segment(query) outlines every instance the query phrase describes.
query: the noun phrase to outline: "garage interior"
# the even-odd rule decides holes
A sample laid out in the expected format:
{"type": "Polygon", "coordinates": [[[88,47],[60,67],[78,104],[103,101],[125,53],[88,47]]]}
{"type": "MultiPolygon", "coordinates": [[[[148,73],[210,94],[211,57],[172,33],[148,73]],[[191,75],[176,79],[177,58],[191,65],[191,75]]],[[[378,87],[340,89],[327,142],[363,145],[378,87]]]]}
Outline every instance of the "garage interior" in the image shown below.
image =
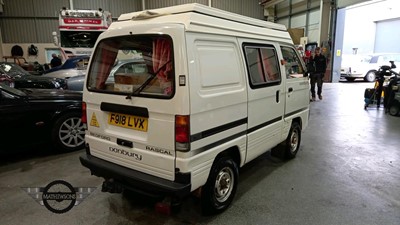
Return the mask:
{"type": "Polygon", "coordinates": [[[194,2],[252,17],[283,24],[295,34],[294,42],[300,44],[305,41],[328,47],[331,63],[324,85],[324,99],[310,103],[310,124],[303,134],[300,151],[294,160],[284,161],[267,153],[240,169],[238,192],[231,207],[223,213],[212,217],[200,216],[198,199],[189,197],[184,200],[180,211],[169,216],[154,211],[156,200],[134,194],[120,195],[101,192],[102,179],[90,175],[89,171],[80,164],[78,158],[85,150],[68,153],[54,153],[48,146],[28,148],[18,154],[2,156],[0,160],[0,224],[231,224],[400,224],[400,138],[400,119],[374,107],[364,109],[364,90],[374,85],[364,81],[346,82],[339,80],[342,54],[354,54],[353,48],[358,48],[357,55],[371,51],[400,51],[393,38],[397,31],[398,19],[389,16],[375,21],[379,25],[376,32],[394,31],[386,37],[375,34],[369,35],[356,34],[359,40],[374,38],[373,44],[367,43],[368,47],[354,47],[354,37],[350,40],[345,26],[354,15],[346,14],[346,10],[356,9],[387,1],[337,0],[207,0],[160,0],[105,0],[87,1],[65,0],[52,1],[40,0],[2,0],[0,4],[0,57],[9,56],[12,46],[18,44],[25,50],[24,57],[29,62],[49,63],[48,57],[43,53],[54,48],[52,32],[58,29],[58,11],[65,6],[84,9],[96,9],[100,7],[111,12],[114,20],[122,13],[151,9],[194,2]],[[75,187],[90,187],[94,189],[81,203],[65,214],[53,214],[23,190],[27,187],[43,187],[53,180],[66,180],[75,187]],[[39,47],[39,56],[29,56],[26,50],[32,43],[39,47]]]}

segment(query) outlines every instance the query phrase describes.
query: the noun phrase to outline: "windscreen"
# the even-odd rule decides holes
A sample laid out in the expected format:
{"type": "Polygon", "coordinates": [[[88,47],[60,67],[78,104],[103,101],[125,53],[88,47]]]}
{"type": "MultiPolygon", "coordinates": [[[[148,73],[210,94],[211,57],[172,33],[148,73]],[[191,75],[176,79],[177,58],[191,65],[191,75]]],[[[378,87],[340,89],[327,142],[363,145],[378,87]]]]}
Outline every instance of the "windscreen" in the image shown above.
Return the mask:
{"type": "Polygon", "coordinates": [[[109,38],[102,40],[97,46],[93,57],[89,71],[87,85],[88,90],[92,91],[113,93],[118,94],[125,94],[129,96],[137,96],[167,98],[173,97],[174,89],[174,81],[173,58],[172,41],[170,37],[165,35],[142,35],[138,36],[132,35],[109,38]]]}
{"type": "Polygon", "coordinates": [[[60,31],[61,45],[61,47],[65,47],[68,48],[72,47],[75,48],[79,47],[84,48],[93,48],[99,36],[102,32],[103,31],[60,31]]]}
{"type": "Polygon", "coordinates": [[[29,72],[28,72],[18,65],[10,63],[4,63],[4,62],[0,64],[0,71],[1,71],[6,74],[12,77],[24,75],[29,75],[29,72]]]}

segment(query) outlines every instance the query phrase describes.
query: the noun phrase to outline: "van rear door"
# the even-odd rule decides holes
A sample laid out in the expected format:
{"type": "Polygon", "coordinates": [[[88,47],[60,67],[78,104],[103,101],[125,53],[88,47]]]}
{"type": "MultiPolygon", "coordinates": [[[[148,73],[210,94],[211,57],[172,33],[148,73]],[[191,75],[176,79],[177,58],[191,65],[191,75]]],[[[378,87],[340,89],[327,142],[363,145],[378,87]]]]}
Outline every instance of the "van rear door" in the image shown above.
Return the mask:
{"type": "MultiPolygon", "coordinates": [[[[125,35],[116,35],[112,36],[113,32],[122,32],[114,30],[107,32],[110,37],[100,40],[92,57],[84,91],[84,101],[86,101],[88,126],[86,141],[89,145],[91,155],[122,166],[162,178],[169,180],[174,180],[175,166],[175,115],[180,113],[174,105],[180,99],[176,99],[175,80],[174,52],[184,44],[183,35],[183,26],[175,24],[168,25],[165,31],[154,25],[163,34],[145,34],[154,29],[152,24],[136,25],[133,33],[125,35]]],[[[123,21],[120,27],[124,27],[123,21]]]]}

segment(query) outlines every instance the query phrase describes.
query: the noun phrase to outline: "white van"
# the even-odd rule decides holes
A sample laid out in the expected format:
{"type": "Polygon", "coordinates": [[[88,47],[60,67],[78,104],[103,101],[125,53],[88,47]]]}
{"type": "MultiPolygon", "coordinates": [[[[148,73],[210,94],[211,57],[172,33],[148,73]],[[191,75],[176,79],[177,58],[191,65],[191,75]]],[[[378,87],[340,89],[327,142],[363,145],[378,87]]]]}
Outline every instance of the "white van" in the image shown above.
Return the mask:
{"type": "Polygon", "coordinates": [[[81,163],[97,176],[104,177],[103,191],[118,192],[123,188],[149,194],[161,194],[167,196],[182,197],[193,192],[201,196],[203,212],[208,214],[221,212],[229,206],[236,192],[239,176],[238,169],[253,159],[282,143],[287,158],[294,158],[300,146],[301,132],[308,126],[309,106],[309,82],[304,70],[304,64],[295,48],[285,26],[238,15],[198,4],[189,4],[149,11],[124,14],[105,32],[100,35],[90,62],[83,95],[84,105],[83,120],[87,120],[88,128],[86,134],[86,154],[80,157],[81,163]],[[122,60],[131,62],[117,69],[112,69],[122,60]],[[113,80],[107,79],[110,75],[114,76],[113,80]]]}

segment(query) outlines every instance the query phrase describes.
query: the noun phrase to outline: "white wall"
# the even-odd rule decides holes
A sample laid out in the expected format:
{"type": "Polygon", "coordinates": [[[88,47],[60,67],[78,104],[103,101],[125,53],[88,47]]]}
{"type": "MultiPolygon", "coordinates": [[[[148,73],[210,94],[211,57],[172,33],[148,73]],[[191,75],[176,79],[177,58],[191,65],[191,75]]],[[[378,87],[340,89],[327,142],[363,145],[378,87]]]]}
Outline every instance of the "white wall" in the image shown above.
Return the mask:
{"type": "Polygon", "coordinates": [[[285,26],[286,28],[290,28],[289,25],[289,17],[285,17],[287,18],[281,19],[277,22],[280,24],[286,25],[285,26]]]}
{"type": "MultiPolygon", "coordinates": [[[[277,13],[278,17],[280,14],[281,18],[276,22],[284,25],[288,28],[304,28],[306,32],[305,34],[308,38],[308,42],[319,42],[320,30],[319,25],[320,27],[320,20],[321,16],[320,13],[320,9],[315,9],[311,11],[306,11],[305,12],[306,8],[302,9],[305,11],[302,13],[296,14],[293,16],[287,16],[289,13],[289,1],[285,1],[280,3],[278,8],[279,12],[277,13]],[[307,13],[308,15],[308,24],[307,21],[307,13]]],[[[304,2],[304,0],[292,0],[292,5],[304,2]]],[[[306,7],[307,5],[303,6],[306,7]]]]}
{"type": "Polygon", "coordinates": [[[319,38],[320,32],[319,28],[320,18],[320,9],[312,11],[309,12],[308,31],[306,35],[308,38],[308,42],[319,42],[319,38]]]}
{"type": "Polygon", "coordinates": [[[400,34],[400,19],[396,19],[394,20],[386,20],[378,22],[377,21],[376,32],[374,50],[375,53],[396,53],[400,52],[400,44],[399,40],[400,34]]]}
{"type": "Polygon", "coordinates": [[[24,52],[24,56],[23,57],[25,58],[27,62],[33,62],[37,61],[41,64],[45,63],[49,63],[51,59],[47,60],[46,57],[45,50],[48,49],[57,49],[57,48],[53,43],[43,44],[45,43],[40,44],[36,44],[34,45],[38,47],[39,53],[38,51],[38,56],[28,56],[28,47],[32,44],[30,43],[12,43],[14,44],[7,43],[3,43],[2,46],[2,51],[0,54],[4,61],[3,56],[11,56],[11,49],[14,45],[18,45],[21,46],[24,52]]]}
{"type": "Polygon", "coordinates": [[[376,24],[375,22],[383,20],[396,18],[400,18],[400,0],[386,0],[388,1],[372,2],[367,2],[370,4],[364,4],[350,7],[346,9],[346,17],[344,30],[343,45],[342,54],[352,54],[353,52],[352,48],[358,48],[357,54],[368,54],[373,53],[374,49],[375,38],[376,24]]]}
{"type": "Polygon", "coordinates": [[[338,8],[342,8],[352,5],[364,2],[372,1],[370,0],[338,0],[337,2],[337,6],[338,8]]]}

